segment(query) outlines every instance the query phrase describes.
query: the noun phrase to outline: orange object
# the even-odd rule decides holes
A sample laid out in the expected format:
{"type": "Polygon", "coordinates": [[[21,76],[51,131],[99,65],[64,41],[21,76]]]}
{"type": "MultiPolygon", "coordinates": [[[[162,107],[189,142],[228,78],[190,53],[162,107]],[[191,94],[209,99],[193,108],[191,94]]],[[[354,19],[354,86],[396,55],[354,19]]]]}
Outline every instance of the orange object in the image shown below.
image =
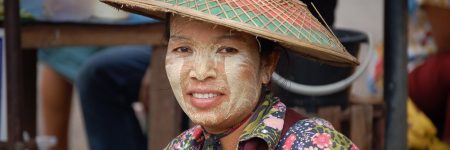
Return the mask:
{"type": "Polygon", "coordinates": [[[439,51],[450,51],[450,41],[449,43],[450,37],[450,8],[431,5],[424,5],[423,8],[426,12],[427,16],[432,27],[432,34],[438,47],[439,51]]]}

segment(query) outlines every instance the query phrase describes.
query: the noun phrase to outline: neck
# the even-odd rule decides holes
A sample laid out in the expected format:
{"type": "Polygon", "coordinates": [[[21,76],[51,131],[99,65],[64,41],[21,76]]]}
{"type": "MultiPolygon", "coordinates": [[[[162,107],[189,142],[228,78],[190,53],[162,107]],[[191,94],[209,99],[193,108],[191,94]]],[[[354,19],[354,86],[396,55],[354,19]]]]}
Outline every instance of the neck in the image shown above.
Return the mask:
{"type": "Polygon", "coordinates": [[[246,119],[246,121],[235,130],[228,135],[220,139],[221,145],[223,150],[236,150],[239,142],[239,138],[247,124],[250,119],[246,119]]]}

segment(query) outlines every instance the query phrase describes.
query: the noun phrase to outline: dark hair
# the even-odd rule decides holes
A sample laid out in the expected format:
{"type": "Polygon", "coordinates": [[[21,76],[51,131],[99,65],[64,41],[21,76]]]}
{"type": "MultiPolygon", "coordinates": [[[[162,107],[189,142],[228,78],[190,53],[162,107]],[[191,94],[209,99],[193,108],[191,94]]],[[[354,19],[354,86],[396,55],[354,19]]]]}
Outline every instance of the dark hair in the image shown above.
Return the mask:
{"type": "Polygon", "coordinates": [[[168,42],[170,38],[170,19],[171,13],[166,13],[165,16],[166,16],[166,20],[164,21],[165,29],[164,35],[166,43],[168,43],[168,42]]]}
{"type": "Polygon", "coordinates": [[[260,38],[258,37],[257,39],[260,45],[260,56],[264,59],[270,56],[272,53],[274,51],[283,49],[284,48],[277,43],[271,40],[269,40],[265,38],[260,38]]]}

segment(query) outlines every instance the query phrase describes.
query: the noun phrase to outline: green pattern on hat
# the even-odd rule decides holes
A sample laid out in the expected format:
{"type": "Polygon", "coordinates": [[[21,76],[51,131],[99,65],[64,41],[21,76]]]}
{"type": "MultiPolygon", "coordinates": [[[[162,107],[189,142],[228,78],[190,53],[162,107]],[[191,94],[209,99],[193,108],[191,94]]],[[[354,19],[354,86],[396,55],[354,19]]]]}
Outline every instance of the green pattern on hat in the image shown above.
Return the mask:
{"type": "Polygon", "coordinates": [[[232,29],[244,32],[269,39],[279,43],[292,51],[303,55],[309,58],[330,64],[343,66],[354,65],[358,65],[358,60],[346,51],[343,46],[336,37],[315,18],[312,15],[304,4],[297,0],[100,0],[115,7],[141,14],[161,18],[165,18],[165,13],[172,13],[211,23],[228,27],[232,29]]]}
{"type": "Polygon", "coordinates": [[[222,19],[228,19],[247,24],[253,26],[263,28],[270,31],[285,35],[301,40],[306,41],[326,47],[334,48],[340,48],[334,41],[329,40],[331,35],[325,34],[317,29],[316,30],[303,28],[303,27],[294,25],[288,22],[281,23],[278,19],[269,19],[270,17],[263,14],[258,14],[250,10],[244,11],[240,8],[231,6],[225,2],[220,3],[217,1],[211,1],[207,2],[204,0],[156,0],[158,1],[180,6],[199,11],[208,14],[216,16],[222,19]]]}

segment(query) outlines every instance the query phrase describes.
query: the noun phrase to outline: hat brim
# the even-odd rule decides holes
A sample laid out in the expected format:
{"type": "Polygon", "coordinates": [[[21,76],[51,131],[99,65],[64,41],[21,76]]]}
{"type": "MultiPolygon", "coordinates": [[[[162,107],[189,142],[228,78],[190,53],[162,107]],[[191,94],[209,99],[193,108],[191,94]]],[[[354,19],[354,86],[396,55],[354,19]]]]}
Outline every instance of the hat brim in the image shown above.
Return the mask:
{"type": "Polygon", "coordinates": [[[239,31],[248,33],[257,36],[269,39],[279,43],[283,46],[296,53],[300,54],[309,59],[310,59],[336,66],[355,66],[359,64],[358,60],[344,49],[340,52],[318,45],[310,44],[310,43],[295,39],[286,37],[285,35],[279,34],[258,28],[244,23],[238,22],[232,20],[222,19],[218,17],[201,13],[197,11],[188,9],[178,6],[174,6],[170,4],[157,1],[139,0],[100,0],[103,2],[114,7],[127,11],[150,17],[165,20],[165,13],[172,13],[215,24],[221,25],[239,31]]]}

